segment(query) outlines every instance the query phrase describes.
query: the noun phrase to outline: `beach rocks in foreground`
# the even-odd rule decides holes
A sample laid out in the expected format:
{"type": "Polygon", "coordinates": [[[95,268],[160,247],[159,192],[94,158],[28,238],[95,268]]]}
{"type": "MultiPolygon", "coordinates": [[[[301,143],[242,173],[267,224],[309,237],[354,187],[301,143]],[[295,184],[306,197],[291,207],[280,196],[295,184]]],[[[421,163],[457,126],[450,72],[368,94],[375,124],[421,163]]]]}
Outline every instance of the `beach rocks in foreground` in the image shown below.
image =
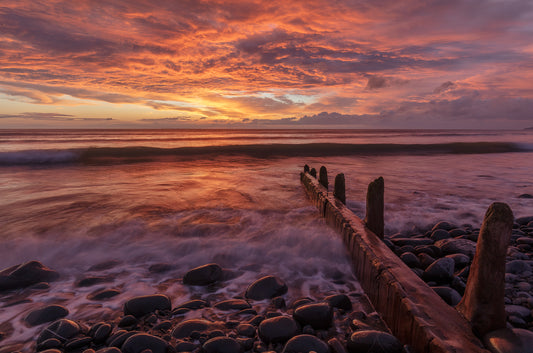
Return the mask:
{"type": "Polygon", "coordinates": [[[361,293],[328,293],[320,298],[284,298],[289,290],[283,279],[273,276],[265,276],[257,279],[235,297],[226,297],[223,286],[232,280],[225,280],[216,284],[220,291],[215,294],[208,288],[186,287],[212,284],[219,281],[218,273],[219,265],[209,264],[187,272],[184,289],[195,293],[195,297],[173,307],[172,302],[180,299],[157,294],[134,297],[123,301],[123,311],[111,319],[97,322],[78,320],[65,309],[59,305],[49,305],[33,310],[26,316],[25,321],[29,326],[43,325],[35,343],[35,352],[60,353],[165,353],[184,352],[207,353],[263,353],[267,352],[288,353],[306,352],[327,353],[355,353],[372,344],[377,339],[387,352],[395,353],[398,341],[387,332],[382,331],[385,326],[377,314],[368,304],[361,293]]]}
{"type": "MultiPolygon", "coordinates": [[[[409,234],[398,234],[390,236],[386,236],[385,240],[391,249],[448,304],[454,306],[458,304],[464,294],[471,264],[476,250],[476,244],[480,230],[469,225],[457,226],[449,222],[440,222],[424,232],[409,234]]],[[[508,326],[518,329],[527,329],[533,331],[533,217],[523,217],[515,220],[507,253],[505,276],[505,301],[508,326]]]]}

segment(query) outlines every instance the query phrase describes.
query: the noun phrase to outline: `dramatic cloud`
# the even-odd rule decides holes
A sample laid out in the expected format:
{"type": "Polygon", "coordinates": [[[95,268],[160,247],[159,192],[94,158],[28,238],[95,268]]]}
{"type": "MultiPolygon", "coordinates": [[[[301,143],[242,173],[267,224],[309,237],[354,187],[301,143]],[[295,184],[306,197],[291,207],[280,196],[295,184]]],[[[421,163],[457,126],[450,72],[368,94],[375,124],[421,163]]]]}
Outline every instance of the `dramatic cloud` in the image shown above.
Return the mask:
{"type": "Polygon", "coordinates": [[[205,0],[172,0],[156,3],[144,0],[85,0],[66,2],[62,0],[3,0],[0,9],[0,113],[21,126],[32,127],[27,111],[49,111],[60,108],[56,121],[59,128],[61,120],[100,118],[106,111],[116,124],[183,124],[203,126],[272,125],[290,126],[415,127],[429,125],[455,127],[474,126],[476,120],[485,127],[521,128],[528,124],[526,111],[533,111],[532,65],[533,3],[528,0],[470,0],[342,1],[308,0],[283,1],[205,0]]]}

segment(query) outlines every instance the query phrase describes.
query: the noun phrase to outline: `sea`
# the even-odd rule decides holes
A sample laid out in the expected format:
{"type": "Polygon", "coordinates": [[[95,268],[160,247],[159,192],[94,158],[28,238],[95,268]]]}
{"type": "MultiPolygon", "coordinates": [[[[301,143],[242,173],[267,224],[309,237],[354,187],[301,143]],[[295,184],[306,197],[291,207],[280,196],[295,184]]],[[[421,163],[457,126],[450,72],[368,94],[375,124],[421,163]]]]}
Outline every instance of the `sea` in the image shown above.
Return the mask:
{"type": "Polygon", "coordinates": [[[250,283],[264,275],[277,275],[289,285],[288,298],[308,297],[320,298],[329,293],[361,292],[340,238],[323,221],[304,193],[299,176],[305,164],[313,168],[327,167],[331,186],[337,173],[345,174],[347,206],[360,217],[364,216],[367,184],[381,175],[385,181],[385,233],[416,234],[443,220],[459,225],[480,226],[487,207],[495,201],[508,203],[517,217],[533,215],[533,131],[431,130],[0,130],[0,270],[34,259],[59,272],[62,277],[49,288],[13,304],[13,295],[0,294],[0,326],[8,333],[0,344],[31,342],[42,328],[23,325],[24,316],[36,307],[52,303],[64,305],[70,311],[68,318],[94,320],[120,311],[125,300],[137,295],[164,293],[171,297],[173,305],[178,305],[196,296],[178,280],[191,268],[214,262],[235,274],[230,285],[210,290],[228,297],[239,297],[250,283]],[[76,286],[77,281],[91,275],[94,268],[101,268],[97,275],[112,278],[104,287],[119,289],[120,294],[102,303],[87,298],[96,288],[76,286]],[[165,264],[169,270],[163,273],[150,272],[150,266],[165,264]]]}

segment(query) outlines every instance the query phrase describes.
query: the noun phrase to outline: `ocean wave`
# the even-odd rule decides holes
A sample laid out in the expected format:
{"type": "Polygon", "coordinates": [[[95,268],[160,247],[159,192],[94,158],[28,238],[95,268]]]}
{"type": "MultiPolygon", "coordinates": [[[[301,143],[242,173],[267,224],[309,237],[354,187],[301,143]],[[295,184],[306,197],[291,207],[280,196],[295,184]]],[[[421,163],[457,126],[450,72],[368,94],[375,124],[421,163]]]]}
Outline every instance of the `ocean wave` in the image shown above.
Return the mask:
{"type": "Polygon", "coordinates": [[[449,154],[476,154],[499,153],[528,152],[533,151],[533,144],[498,142],[466,142],[464,143],[413,144],[356,144],[334,143],[284,144],[260,144],[163,148],[139,146],[121,147],[98,147],[83,149],[49,150],[32,150],[0,153],[0,166],[21,165],[36,165],[80,163],[118,162],[122,160],[134,161],[140,159],[144,161],[161,157],[183,157],[206,158],[216,156],[245,156],[257,158],[294,157],[319,157],[361,155],[426,155],[449,154]]]}

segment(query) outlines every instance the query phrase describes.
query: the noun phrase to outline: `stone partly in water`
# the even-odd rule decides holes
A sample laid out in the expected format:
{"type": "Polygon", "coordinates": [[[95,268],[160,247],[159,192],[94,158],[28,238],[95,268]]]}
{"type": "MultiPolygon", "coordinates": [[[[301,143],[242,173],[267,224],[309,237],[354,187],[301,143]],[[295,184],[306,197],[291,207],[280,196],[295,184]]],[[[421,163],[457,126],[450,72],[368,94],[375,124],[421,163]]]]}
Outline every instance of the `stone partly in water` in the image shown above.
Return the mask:
{"type": "Polygon", "coordinates": [[[30,261],[25,263],[7,268],[0,272],[0,292],[3,291],[23,288],[42,282],[48,282],[56,280],[60,276],[57,272],[48,268],[39,262],[37,261],[30,261]]]}
{"type": "Polygon", "coordinates": [[[238,353],[242,352],[242,347],[235,339],[228,337],[221,336],[210,339],[204,343],[202,347],[202,351],[206,353],[238,353]]]}
{"type": "Polygon", "coordinates": [[[331,295],[324,298],[324,301],[328,303],[332,308],[342,309],[347,311],[352,310],[352,304],[349,297],[347,295],[343,294],[334,294],[336,295],[331,295]]]}
{"type": "Polygon", "coordinates": [[[245,294],[246,298],[256,300],[260,300],[269,299],[285,294],[287,291],[287,286],[282,280],[277,277],[271,276],[266,276],[259,279],[252,283],[247,289],[245,294]]]}
{"type": "Polygon", "coordinates": [[[55,338],[63,342],[76,335],[80,332],[80,327],[76,322],[69,320],[65,319],[61,319],[56,321],[48,326],[42,331],[37,339],[37,344],[39,344],[50,338],[55,338]]]}
{"type": "Polygon", "coordinates": [[[32,311],[24,318],[24,322],[29,326],[35,326],[47,322],[51,322],[64,317],[68,315],[68,311],[65,307],[58,305],[49,305],[42,308],[37,309],[32,311]]]}
{"type": "Polygon", "coordinates": [[[206,286],[214,283],[222,279],[223,272],[221,267],[217,264],[211,263],[189,270],[185,275],[183,279],[183,283],[187,285],[206,286]]]}
{"type": "Polygon", "coordinates": [[[125,303],[124,308],[124,315],[132,315],[138,318],[157,310],[171,310],[171,304],[170,300],[167,296],[159,294],[154,295],[149,295],[136,297],[129,300],[125,303]]]}
{"type": "Polygon", "coordinates": [[[483,337],[483,341],[487,349],[494,353],[531,353],[533,345],[533,332],[523,329],[508,329],[506,328],[490,332],[483,337]]]}
{"type": "Polygon", "coordinates": [[[124,343],[122,347],[122,352],[127,353],[140,353],[148,349],[153,353],[166,353],[168,345],[166,341],[158,337],[148,334],[143,333],[139,333],[132,336],[127,339],[124,343]]]}
{"type": "Polygon", "coordinates": [[[247,301],[240,299],[228,299],[230,300],[226,300],[216,303],[213,307],[219,310],[225,311],[236,310],[241,310],[249,308],[251,308],[251,306],[247,301]]]}
{"type": "Polygon", "coordinates": [[[259,326],[258,331],[259,336],[263,342],[267,343],[283,343],[298,334],[299,329],[298,325],[295,320],[290,317],[286,316],[279,316],[263,320],[259,326]]]}
{"type": "Polygon", "coordinates": [[[387,333],[373,330],[364,330],[362,331],[357,331],[353,333],[347,343],[349,353],[358,353],[362,352],[373,353],[402,353],[403,347],[397,338],[387,333]]]}
{"type": "Polygon", "coordinates": [[[299,322],[303,326],[309,325],[313,327],[313,329],[327,329],[331,326],[333,318],[333,313],[332,309],[328,304],[322,303],[316,304],[308,304],[300,307],[295,310],[293,315],[295,320],[299,322]]]}
{"type": "Polygon", "coordinates": [[[306,334],[302,334],[304,335],[299,335],[292,338],[287,342],[282,352],[283,353],[293,353],[310,352],[312,351],[318,353],[329,353],[330,351],[328,345],[323,341],[314,336],[306,334]]]}

